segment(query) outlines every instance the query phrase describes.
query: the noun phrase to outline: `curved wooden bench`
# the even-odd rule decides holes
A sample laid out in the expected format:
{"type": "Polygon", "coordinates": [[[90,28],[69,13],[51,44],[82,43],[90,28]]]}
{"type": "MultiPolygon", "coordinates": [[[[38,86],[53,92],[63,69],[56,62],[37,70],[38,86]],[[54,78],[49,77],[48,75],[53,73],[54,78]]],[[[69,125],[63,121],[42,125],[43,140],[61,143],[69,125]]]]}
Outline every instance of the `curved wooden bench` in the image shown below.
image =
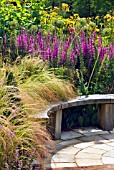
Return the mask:
{"type": "Polygon", "coordinates": [[[103,130],[105,130],[109,131],[113,129],[114,113],[114,94],[106,94],[102,95],[94,94],[96,95],[80,96],[78,97],[69,101],[65,102],[61,102],[48,108],[47,110],[39,115],[40,118],[47,118],[48,120],[47,126],[48,128],[51,132],[55,138],[56,139],[60,139],[61,137],[61,132],[62,114],[62,110],[67,108],[71,108],[71,107],[84,105],[93,104],[98,104],[98,122],[100,126],[103,130]]]}

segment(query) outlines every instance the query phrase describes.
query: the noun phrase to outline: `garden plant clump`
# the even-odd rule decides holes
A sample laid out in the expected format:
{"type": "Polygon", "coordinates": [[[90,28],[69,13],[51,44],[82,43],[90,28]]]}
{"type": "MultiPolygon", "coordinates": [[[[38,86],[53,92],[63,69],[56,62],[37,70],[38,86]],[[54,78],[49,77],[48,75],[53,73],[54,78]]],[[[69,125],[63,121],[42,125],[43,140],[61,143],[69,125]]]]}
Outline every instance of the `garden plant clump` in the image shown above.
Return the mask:
{"type": "MultiPolygon", "coordinates": [[[[110,0],[99,2],[91,0],[90,4],[83,0],[80,6],[80,0],[74,2],[67,0],[64,3],[62,0],[54,1],[40,0],[42,1],[22,0],[1,0],[0,3],[0,83],[0,166],[1,170],[10,170],[14,169],[23,170],[27,170],[32,168],[31,166],[34,159],[38,159],[42,165],[44,165],[43,158],[45,157],[49,157],[49,151],[46,143],[52,143],[51,137],[45,129],[44,124],[37,119],[37,115],[46,109],[50,105],[61,101],[65,101],[78,95],[114,93],[114,29],[113,25],[114,19],[114,13],[112,9],[113,4],[110,0]]],[[[77,113],[80,118],[75,117],[75,113],[71,116],[70,112],[75,112],[75,108],[69,110],[64,118],[66,123],[65,125],[63,121],[63,129],[80,126],[97,125],[96,118],[94,114],[96,111],[96,106],[87,107],[83,108],[77,108],[77,113]]]]}
{"type": "Polygon", "coordinates": [[[51,144],[51,138],[47,132],[46,132],[45,128],[40,125],[39,122],[33,121],[31,121],[28,114],[24,108],[23,103],[19,95],[19,91],[17,87],[11,86],[5,86],[0,89],[0,168],[1,170],[8,169],[6,170],[15,169],[32,169],[32,163],[34,158],[38,158],[42,165],[44,164],[42,160],[42,156],[49,156],[48,151],[48,149],[46,145],[47,141],[50,141],[51,144]]]}
{"type": "Polygon", "coordinates": [[[73,87],[69,82],[63,81],[55,77],[55,75],[47,68],[47,64],[38,58],[24,58],[20,63],[16,61],[13,65],[8,63],[1,68],[0,69],[0,130],[0,164],[1,170],[4,169],[12,170],[13,168],[18,169],[32,169],[32,163],[36,158],[42,166],[43,169],[45,169],[45,163],[43,159],[49,157],[51,158],[51,154],[49,152],[49,147],[54,148],[53,143],[50,136],[43,125],[45,123],[37,120],[38,114],[45,110],[48,105],[58,102],[61,100],[66,100],[75,96],[75,92],[74,92],[73,87]],[[50,142],[50,146],[46,144],[50,142]]]}
{"type": "MultiPolygon", "coordinates": [[[[110,82],[113,82],[113,77],[114,71],[113,73],[114,61],[114,46],[112,42],[107,44],[103,40],[102,36],[94,32],[89,35],[83,31],[77,34],[74,29],[70,28],[70,35],[66,37],[67,36],[63,36],[62,41],[56,34],[52,35],[49,33],[45,35],[44,32],[38,31],[39,32],[35,34],[37,35],[32,35],[27,31],[23,28],[20,33],[15,40],[14,49],[9,51],[11,52],[12,54],[15,50],[19,56],[23,57],[26,55],[31,55],[35,57],[40,56],[40,58],[44,61],[49,63],[49,67],[55,69],[55,72],[61,68],[66,69],[68,70],[69,74],[75,85],[79,87],[79,92],[83,94],[102,93],[112,93],[114,89],[113,88],[113,83],[110,84],[110,82]]],[[[7,50],[7,39],[4,38],[3,48],[7,50]]],[[[13,63],[14,57],[12,60],[12,55],[10,54],[11,55],[10,59],[13,63]]],[[[6,54],[2,54],[3,57],[5,61],[5,58],[6,54]]]]}

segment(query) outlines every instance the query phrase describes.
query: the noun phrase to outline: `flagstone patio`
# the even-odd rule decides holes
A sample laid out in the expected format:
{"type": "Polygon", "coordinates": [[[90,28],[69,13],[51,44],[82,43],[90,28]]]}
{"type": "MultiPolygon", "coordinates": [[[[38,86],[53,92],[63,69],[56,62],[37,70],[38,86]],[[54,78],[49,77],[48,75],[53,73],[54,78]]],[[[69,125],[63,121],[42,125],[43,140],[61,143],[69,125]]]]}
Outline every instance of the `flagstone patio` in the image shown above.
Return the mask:
{"type": "Polygon", "coordinates": [[[103,168],[106,165],[110,170],[110,167],[114,169],[114,165],[113,167],[114,161],[114,130],[112,131],[101,131],[103,130],[97,128],[89,127],[90,128],[86,128],[74,129],[70,131],[66,132],[62,132],[61,139],[55,141],[55,144],[57,151],[52,157],[50,163],[45,166],[48,168],[53,168],[51,169],[59,168],[59,169],[64,167],[74,169],[73,166],[76,169],[83,167],[82,170],[85,166],[85,168],[90,167],[101,167],[97,169],[99,170],[103,168]]]}

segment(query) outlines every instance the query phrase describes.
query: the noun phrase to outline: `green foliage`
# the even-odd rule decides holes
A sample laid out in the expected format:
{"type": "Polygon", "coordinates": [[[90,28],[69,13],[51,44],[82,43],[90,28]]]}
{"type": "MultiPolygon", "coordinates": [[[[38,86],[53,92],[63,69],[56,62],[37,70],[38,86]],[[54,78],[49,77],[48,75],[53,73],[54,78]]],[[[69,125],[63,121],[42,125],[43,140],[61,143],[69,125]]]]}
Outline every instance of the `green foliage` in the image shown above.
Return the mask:
{"type": "Polygon", "coordinates": [[[57,78],[58,77],[60,79],[66,79],[72,81],[73,81],[72,72],[71,70],[65,67],[63,68],[64,67],[60,67],[58,68],[50,68],[49,71],[55,74],[57,78]]]}
{"type": "Polygon", "coordinates": [[[48,5],[56,6],[60,6],[61,3],[66,3],[70,6],[71,14],[77,13],[82,17],[86,17],[100,15],[104,15],[110,10],[111,10],[114,5],[114,1],[112,0],[106,0],[108,1],[103,0],[97,1],[99,0],[75,0],[77,1],[73,0],[74,1],[66,0],[60,0],[56,1],[54,0],[52,4],[52,1],[50,1],[49,0],[48,5]]]}
{"type": "MultiPolygon", "coordinates": [[[[113,60],[106,62],[108,61],[104,61],[107,63],[101,63],[100,67],[99,68],[98,64],[94,64],[93,69],[90,73],[90,76],[87,82],[85,82],[85,77],[83,80],[80,75],[79,78],[79,83],[78,85],[79,89],[79,93],[88,95],[89,94],[100,94],[109,93],[113,93],[114,89],[114,85],[113,85],[114,80],[112,75],[114,75],[114,70],[113,72],[114,64],[114,60],[112,59],[113,60]],[[109,66],[107,68],[106,66],[107,71],[105,73],[105,67],[104,66],[105,64],[109,66]]],[[[83,71],[82,73],[83,77],[85,75],[83,71]]],[[[97,63],[97,60],[96,61],[97,63]]]]}
{"type": "MultiPolygon", "coordinates": [[[[68,31],[67,27],[64,27],[66,23],[65,20],[74,14],[78,13],[80,17],[85,17],[101,15],[102,16],[106,14],[108,12],[113,13],[112,8],[113,5],[114,7],[114,2],[111,0],[107,0],[106,2],[103,0],[99,1],[89,0],[81,0],[83,1],[77,0],[78,1],[61,0],[57,1],[53,0],[48,1],[46,0],[36,1],[38,0],[31,1],[33,0],[28,0],[24,1],[18,0],[13,1],[1,0],[0,3],[1,10],[0,11],[0,36],[2,36],[6,33],[10,34],[14,31],[16,35],[22,27],[24,27],[28,29],[34,26],[31,25],[34,25],[39,29],[43,29],[46,31],[51,29],[52,30],[57,30],[62,28],[64,31],[68,31]],[[67,8],[62,7],[62,3],[64,4],[68,4],[67,8]],[[59,13],[54,15],[53,11],[59,13]],[[53,7],[58,7],[58,10],[57,8],[53,7]]],[[[37,30],[35,27],[35,31],[37,30]]],[[[80,25],[80,23],[77,24],[80,25]]]]}
{"type": "Polygon", "coordinates": [[[97,76],[95,80],[95,84],[93,89],[93,93],[101,93],[99,94],[106,93],[114,93],[114,77],[113,79],[114,72],[114,68],[113,70],[114,66],[114,58],[110,61],[108,61],[109,63],[107,68],[107,62],[104,58],[104,61],[101,65],[98,72],[97,76]],[[107,69],[107,70],[104,75],[104,72],[103,65],[106,65],[107,69]]]}
{"type": "Polygon", "coordinates": [[[1,0],[0,3],[1,10],[0,11],[0,36],[7,32],[11,33],[13,31],[17,30],[17,31],[21,29],[21,27],[23,27],[30,28],[33,24],[37,24],[38,25],[40,21],[40,18],[41,16],[39,12],[45,8],[45,4],[46,0],[42,0],[38,2],[35,0],[32,3],[32,0],[22,1],[21,0],[9,1],[5,0],[1,0]]]}

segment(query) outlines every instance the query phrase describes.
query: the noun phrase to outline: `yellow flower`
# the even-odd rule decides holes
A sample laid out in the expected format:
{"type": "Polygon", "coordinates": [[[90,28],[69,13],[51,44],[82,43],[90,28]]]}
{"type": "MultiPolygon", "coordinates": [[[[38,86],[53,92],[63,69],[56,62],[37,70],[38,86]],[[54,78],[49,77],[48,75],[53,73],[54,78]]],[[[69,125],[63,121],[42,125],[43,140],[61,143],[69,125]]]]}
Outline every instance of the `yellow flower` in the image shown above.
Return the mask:
{"type": "Polygon", "coordinates": [[[52,12],[51,15],[53,16],[57,16],[59,14],[56,12],[52,12]]]}
{"type": "Polygon", "coordinates": [[[46,18],[43,17],[41,21],[41,23],[46,23],[46,18]]]}
{"type": "Polygon", "coordinates": [[[89,30],[92,31],[94,29],[91,27],[89,27],[89,30]]]}
{"type": "Polygon", "coordinates": [[[106,20],[109,22],[110,20],[111,22],[111,18],[110,18],[106,20]]]}
{"type": "Polygon", "coordinates": [[[74,24],[75,22],[68,18],[67,20],[66,18],[66,25],[72,27],[74,27],[74,24]]]}
{"type": "Polygon", "coordinates": [[[54,7],[54,10],[59,10],[59,8],[58,7],[54,7]]]}
{"type": "Polygon", "coordinates": [[[95,19],[99,19],[99,16],[96,16],[95,19]]]}
{"type": "Polygon", "coordinates": [[[66,12],[69,12],[69,7],[66,7],[65,11],[66,9],[66,12]]]}
{"type": "Polygon", "coordinates": [[[101,31],[97,28],[95,28],[95,31],[97,32],[101,31]]]}
{"type": "Polygon", "coordinates": [[[64,3],[62,3],[62,8],[68,7],[68,4],[64,3]]]}
{"type": "Polygon", "coordinates": [[[78,14],[74,14],[75,19],[76,18],[79,18],[79,15],[78,14]]]}
{"type": "Polygon", "coordinates": [[[71,19],[73,19],[73,16],[70,16],[71,19]]]}
{"type": "Polygon", "coordinates": [[[44,15],[48,13],[47,12],[43,10],[42,10],[40,11],[39,12],[39,13],[44,15]]]}
{"type": "Polygon", "coordinates": [[[91,21],[91,17],[86,18],[90,21],[91,21]]]}
{"type": "Polygon", "coordinates": [[[69,12],[69,8],[68,4],[64,3],[62,3],[62,9],[66,11],[67,12],[69,12]]]}
{"type": "Polygon", "coordinates": [[[111,15],[110,14],[106,14],[106,16],[104,16],[104,19],[111,19],[111,15]]]}

